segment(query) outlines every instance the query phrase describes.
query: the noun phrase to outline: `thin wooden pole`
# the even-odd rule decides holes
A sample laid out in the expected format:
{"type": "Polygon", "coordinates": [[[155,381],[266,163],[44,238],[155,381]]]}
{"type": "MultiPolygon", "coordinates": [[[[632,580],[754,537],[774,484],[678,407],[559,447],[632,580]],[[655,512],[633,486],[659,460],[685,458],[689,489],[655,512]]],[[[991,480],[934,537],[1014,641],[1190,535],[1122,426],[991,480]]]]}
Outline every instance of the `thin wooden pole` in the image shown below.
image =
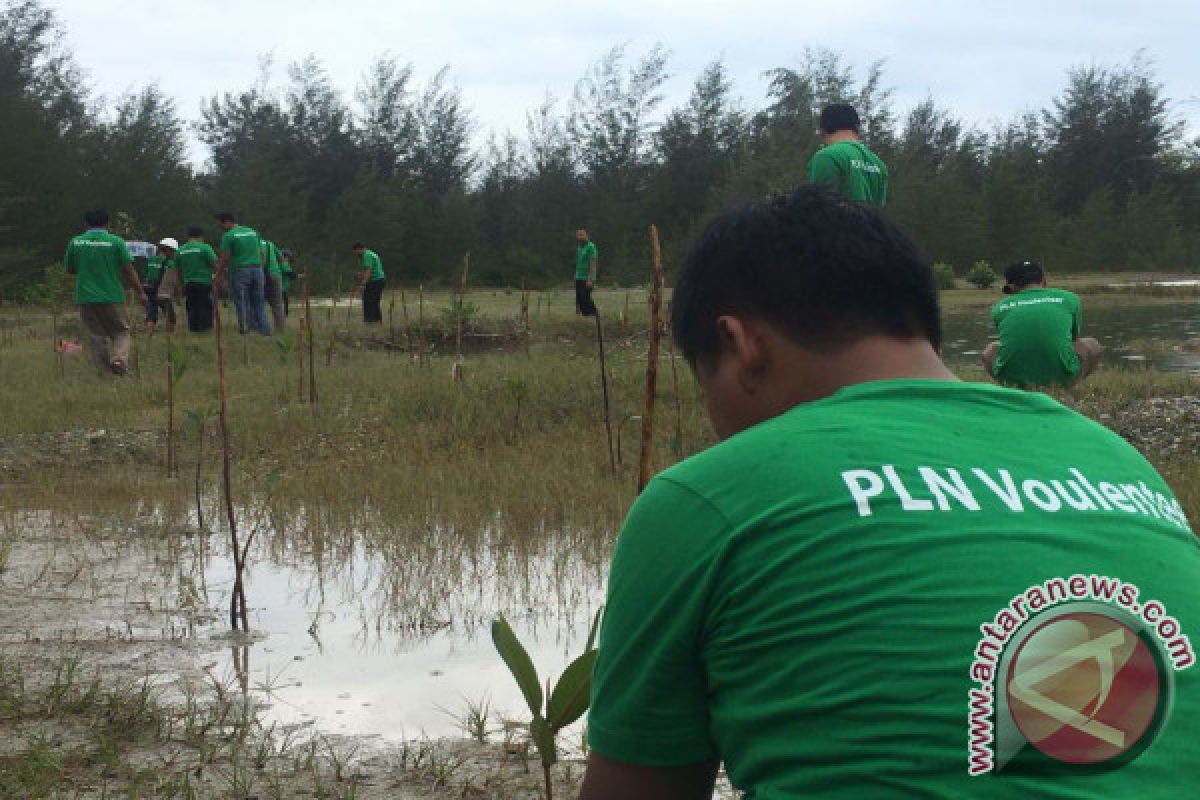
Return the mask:
{"type": "Polygon", "coordinates": [[[166,428],[167,448],[167,469],[168,477],[173,477],[175,473],[174,434],[174,383],[175,373],[172,346],[172,336],[169,332],[166,336],[166,343],[167,361],[166,365],[167,377],[167,424],[166,428]]]}
{"type": "Polygon", "coordinates": [[[244,591],[242,551],[239,540],[236,515],[232,496],[231,451],[227,405],[227,384],[225,368],[225,353],[219,305],[214,303],[214,322],[217,351],[219,412],[218,417],[221,438],[222,458],[222,482],[225,508],[230,532],[231,549],[235,570],[234,582],[230,598],[230,619],[231,629],[238,630],[240,625],[243,631],[248,630],[248,624],[244,591]]]}
{"type": "Polygon", "coordinates": [[[304,324],[307,342],[309,379],[308,383],[309,403],[315,407],[318,400],[317,384],[315,378],[315,347],[313,327],[313,318],[310,299],[309,279],[306,272],[303,282],[304,324]]]}
{"type": "Polygon", "coordinates": [[[462,380],[462,337],[464,321],[464,298],[467,286],[469,268],[470,252],[468,251],[464,256],[463,269],[461,275],[456,307],[455,365],[453,369],[453,376],[455,380],[462,380]]]}
{"type": "Polygon", "coordinates": [[[652,281],[649,301],[650,311],[649,345],[646,370],[646,388],[642,422],[638,482],[637,487],[640,494],[651,478],[653,442],[653,426],[656,401],[659,346],[661,335],[661,305],[663,285],[663,273],[659,237],[657,227],[651,224],[649,230],[652,258],[652,281]]]}
{"type": "Polygon", "coordinates": [[[597,338],[601,376],[603,407],[604,421],[606,431],[611,474],[616,475],[616,461],[612,426],[604,346],[604,335],[599,310],[597,309],[594,315],[597,338]]]}

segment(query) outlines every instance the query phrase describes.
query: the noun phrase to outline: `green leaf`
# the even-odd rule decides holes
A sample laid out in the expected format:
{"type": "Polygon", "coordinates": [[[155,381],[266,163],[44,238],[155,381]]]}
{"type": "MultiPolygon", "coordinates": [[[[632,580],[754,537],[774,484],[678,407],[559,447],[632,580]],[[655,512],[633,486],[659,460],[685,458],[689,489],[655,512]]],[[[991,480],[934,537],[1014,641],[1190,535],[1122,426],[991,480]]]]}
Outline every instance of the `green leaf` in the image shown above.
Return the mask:
{"type": "Polygon", "coordinates": [[[543,702],[543,695],[536,670],[527,652],[518,639],[504,616],[500,615],[493,622],[491,630],[493,642],[498,652],[512,673],[527,702],[529,708],[536,718],[540,716],[543,702]]]}
{"type": "Polygon", "coordinates": [[[281,474],[280,469],[276,468],[267,475],[265,483],[267,492],[272,492],[280,480],[281,474]]]}
{"type": "Polygon", "coordinates": [[[547,722],[551,730],[555,733],[580,718],[589,707],[592,674],[597,655],[597,650],[589,650],[572,662],[563,673],[550,696],[547,707],[547,722]]]}
{"type": "Polygon", "coordinates": [[[185,410],[185,417],[193,422],[198,426],[202,424],[202,419],[200,414],[193,409],[189,409],[185,410]]]}
{"type": "Polygon", "coordinates": [[[555,732],[550,726],[548,722],[539,715],[535,713],[530,725],[530,732],[531,738],[540,755],[542,763],[546,765],[554,765],[557,761],[557,751],[555,737],[555,732]]]}

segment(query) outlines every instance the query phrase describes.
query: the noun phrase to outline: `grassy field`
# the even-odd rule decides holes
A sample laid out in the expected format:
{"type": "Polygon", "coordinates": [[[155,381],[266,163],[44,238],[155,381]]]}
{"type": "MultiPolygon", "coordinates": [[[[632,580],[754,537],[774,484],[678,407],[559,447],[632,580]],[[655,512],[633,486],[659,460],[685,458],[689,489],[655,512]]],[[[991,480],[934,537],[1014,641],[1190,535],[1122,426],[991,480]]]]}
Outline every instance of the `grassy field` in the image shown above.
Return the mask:
{"type": "MultiPolygon", "coordinates": [[[[455,379],[453,295],[389,291],[383,327],[365,328],[357,304],[323,302],[314,310],[317,404],[300,391],[294,303],[290,332],[278,337],[238,336],[225,312],[235,494],[243,509],[268,508],[277,529],[292,531],[265,546],[339,556],[348,537],[390,551],[414,573],[428,571],[443,547],[525,553],[555,531],[592,564],[602,564],[635,493],[637,446],[645,371],[647,314],[644,293],[637,289],[602,291],[612,428],[621,450],[615,470],[610,467],[594,324],[575,316],[569,291],[534,293],[528,297],[528,329],[520,291],[471,291],[460,379],[455,379]]],[[[195,537],[197,485],[206,526],[219,531],[215,353],[212,335],[175,334],[187,362],[175,388],[178,476],[166,476],[168,342],[165,334],[137,335],[136,369],[127,377],[98,376],[83,357],[55,355],[53,335],[79,340],[80,330],[73,312],[55,319],[45,310],[5,309],[0,318],[0,513],[0,586],[16,593],[45,582],[72,585],[87,559],[125,563],[135,556],[108,552],[112,541],[129,541],[167,565],[195,537]],[[50,508],[62,525],[85,531],[82,541],[64,535],[44,566],[8,561],[16,542],[31,535],[20,514],[50,508]]],[[[0,739],[0,796],[93,796],[79,787],[112,786],[113,796],[198,796],[236,796],[251,783],[265,796],[293,796],[301,782],[309,796],[366,797],[344,775],[343,754],[313,738],[298,743],[257,727],[224,684],[205,687],[202,706],[163,701],[135,679],[99,678],[61,647],[41,646],[15,661],[8,646],[0,661],[0,724],[22,721],[19,734],[0,739]]],[[[1174,429],[1159,404],[1200,396],[1200,379],[1150,370],[1105,369],[1059,399],[1131,437],[1173,484],[1192,519],[1200,518],[1200,438],[1174,429]]],[[[687,364],[663,357],[653,462],[660,469],[713,443],[687,364]]],[[[1191,290],[1105,289],[1113,276],[1086,276],[1070,282],[1093,303],[1148,304],[1196,296],[1191,290]]],[[[455,757],[432,747],[412,751],[424,789],[453,786],[456,796],[479,796],[445,777],[455,757]]],[[[961,289],[943,294],[946,307],[964,312],[995,300],[998,292],[961,289]]],[[[40,636],[31,621],[25,636],[40,636]]]]}

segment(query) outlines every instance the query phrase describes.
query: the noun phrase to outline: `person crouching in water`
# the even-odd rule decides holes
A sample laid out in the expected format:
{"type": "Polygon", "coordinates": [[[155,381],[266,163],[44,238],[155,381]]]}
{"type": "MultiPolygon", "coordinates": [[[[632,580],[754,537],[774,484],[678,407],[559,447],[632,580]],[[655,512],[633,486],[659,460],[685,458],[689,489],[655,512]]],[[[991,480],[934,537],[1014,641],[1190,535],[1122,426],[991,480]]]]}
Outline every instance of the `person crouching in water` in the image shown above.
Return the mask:
{"type": "Polygon", "coordinates": [[[1096,339],[1081,337],[1082,311],[1080,298],[1070,291],[1048,288],[1041,265],[1031,260],[1011,263],[1006,267],[1004,292],[1012,296],[992,306],[992,318],[1000,339],[990,344],[981,356],[985,370],[999,383],[1022,388],[1041,386],[1067,386],[1083,380],[1099,365],[1102,348],[1096,339]]]}

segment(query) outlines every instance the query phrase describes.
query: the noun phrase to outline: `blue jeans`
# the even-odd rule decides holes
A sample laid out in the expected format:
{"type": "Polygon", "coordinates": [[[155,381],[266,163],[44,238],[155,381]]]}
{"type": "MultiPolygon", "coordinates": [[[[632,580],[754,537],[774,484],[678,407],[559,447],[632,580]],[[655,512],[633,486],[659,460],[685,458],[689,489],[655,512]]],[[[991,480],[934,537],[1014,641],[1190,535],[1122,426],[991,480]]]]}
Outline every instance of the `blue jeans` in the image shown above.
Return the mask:
{"type": "Polygon", "coordinates": [[[271,331],[266,311],[264,293],[264,273],[260,266],[247,266],[233,269],[230,285],[230,290],[233,295],[237,314],[239,330],[244,333],[250,328],[264,335],[270,335],[271,331]]]}

